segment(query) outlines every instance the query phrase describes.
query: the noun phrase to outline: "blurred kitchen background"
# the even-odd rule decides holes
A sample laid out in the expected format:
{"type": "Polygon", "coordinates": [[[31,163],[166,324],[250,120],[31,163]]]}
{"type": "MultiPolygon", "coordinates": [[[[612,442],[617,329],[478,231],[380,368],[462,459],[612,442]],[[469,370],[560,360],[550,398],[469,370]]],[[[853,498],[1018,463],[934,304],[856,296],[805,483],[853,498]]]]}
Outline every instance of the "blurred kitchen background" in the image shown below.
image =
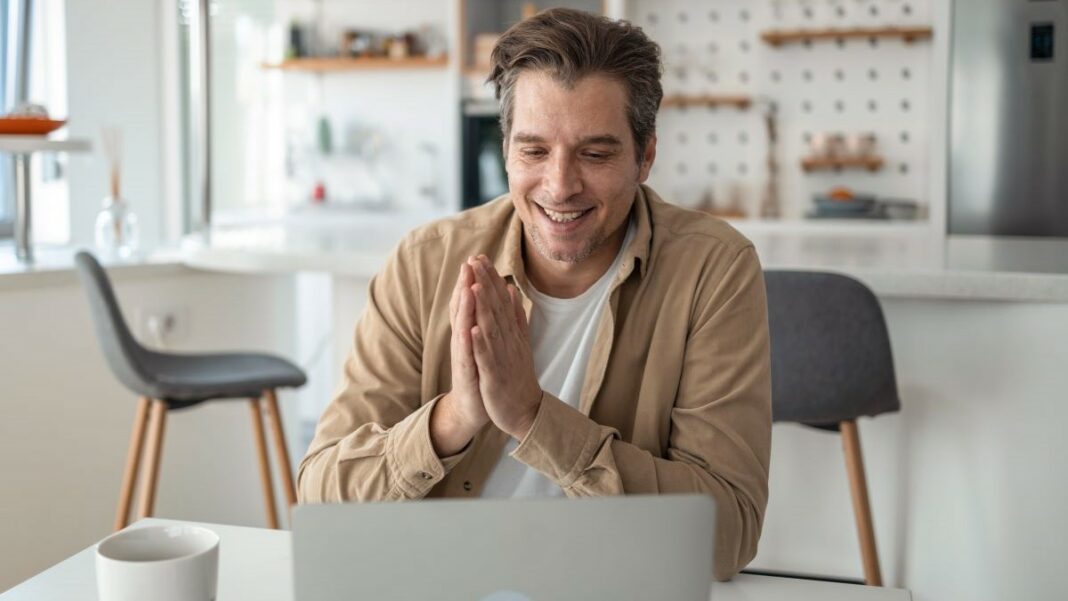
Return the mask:
{"type": "MultiPolygon", "coordinates": [[[[886,583],[911,588],[916,599],[1052,598],[1068,528],[1059,510],[1068,502],[1068,486],[1053,475],[1068,456],[1062,429],[1068,288],[1068,211],[1064,114],[1068,82],[1059,32],[1068,27],[1068,0],[571,0],[0,0],[0,114],[27,111],[32,102],[66,123],[42,142],[0,135],[0,305],[5,343],[0,348],[0,591],[104,536],[111,522],[135,399],[112,377],[93,337],[88,309],[70,265],[75,248],[95,249],[106,262],[135,335],[148,346],[169,350],[260,349],[289,357],[309,374],[309,385],[281,396],[294,464],[303,456],[319,415],[331,398],[371,276],[406,230],[506,193],[496,101],[484,82],[495,37],[522,17],[551,6],[569,6],[633,21],[663,49],[665,97],[658,120],[658,157],[649,183],[671,202],[722,216],[755,242],[765,266],[838,270],[865,281],[880,298],[890,327],[903,411],[861,424],[880,554],[886,583]],[[29,195],[20,190],[15,156],[25,161],[29,195]]],[[[755,567],[855,579],[860,569],[839,440],[790,425],[775,425],[771,503],[755,567]]],[[[174,415],[168,427],[156,515],[184,520],[263,525],[246,408],[217,403],[174,415]]]]}

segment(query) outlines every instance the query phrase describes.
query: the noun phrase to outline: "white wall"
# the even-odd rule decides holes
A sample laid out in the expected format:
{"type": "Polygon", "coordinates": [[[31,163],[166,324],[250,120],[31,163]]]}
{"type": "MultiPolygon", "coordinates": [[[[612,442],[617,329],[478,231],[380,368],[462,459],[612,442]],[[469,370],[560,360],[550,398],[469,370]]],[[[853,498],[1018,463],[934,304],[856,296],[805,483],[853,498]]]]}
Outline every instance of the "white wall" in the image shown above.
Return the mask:
{"type": "Polygon", "coordinates": [[[92,245],[94,220],[108,191],[108,167],[100,145],[101,127],[118,126],[123,134],[122,189],[133,210],[140,218],[142,246],[152,249],[161,239],[163,207],[162,166],[160,2],[144,0],[67,0],[66,5],[69,136],[93,139],[94,152],[70,155],[69,167],[71,242],[76,245],[92,245]]]}
{"type": "MultiPolygon", "coordinates": [[[[0,348],[0,508],[0,592],[58,562],[110,533],[137,399],[115,380],[105,363],[91,328],[87,301],[72,275],[66,284],[5,291],[0,296],[0,312],[5,343],[0,348]]],[[[265,527],[266,521],[246,401],[224,401],[172,413],[166,425],[156,514],[164,517],[265,527]]],[[[116,283],[117,294],[128,316],[148,308],[179,307],[187,318],[175,347],[182,350],[252,350],[277,353],[300,362],[293,352],[292,318],[294,311],[292,278],[218,275],[173,268],[156,277],[120,278],[116,283]]],[[[283,392],[279,401],[287,423],[293,464],[303,456],[294,424],[298,413],[292,393],[283,392]]]]}

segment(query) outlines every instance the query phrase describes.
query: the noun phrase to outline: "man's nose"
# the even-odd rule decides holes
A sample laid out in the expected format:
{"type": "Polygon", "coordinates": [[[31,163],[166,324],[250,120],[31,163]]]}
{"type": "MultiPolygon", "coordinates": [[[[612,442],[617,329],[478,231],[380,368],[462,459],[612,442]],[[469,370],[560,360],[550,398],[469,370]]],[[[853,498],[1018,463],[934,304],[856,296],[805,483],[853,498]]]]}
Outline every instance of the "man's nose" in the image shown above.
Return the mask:
{"type": "Polygon", "coordinates": [[[551,163],[546,175],[545,187],[554,202],[562,203],[582,191],[582,183],[578,167],[572,157],[566,155],[562,155],[555,158],[551,163]]]}

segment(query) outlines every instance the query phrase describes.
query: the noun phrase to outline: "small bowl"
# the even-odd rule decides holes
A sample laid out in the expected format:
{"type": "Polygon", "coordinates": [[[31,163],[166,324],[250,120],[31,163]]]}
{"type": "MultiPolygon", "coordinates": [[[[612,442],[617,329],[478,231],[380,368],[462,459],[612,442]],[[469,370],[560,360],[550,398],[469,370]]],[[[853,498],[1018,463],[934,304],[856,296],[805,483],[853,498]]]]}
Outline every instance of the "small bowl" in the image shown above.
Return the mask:
{"type": "Polygon", "coordinates": [[[38,118],[14,117],[0,117],[0,135],[46,135],[58,129],[66,124],[66,120],[55,120],[38,118]]]}

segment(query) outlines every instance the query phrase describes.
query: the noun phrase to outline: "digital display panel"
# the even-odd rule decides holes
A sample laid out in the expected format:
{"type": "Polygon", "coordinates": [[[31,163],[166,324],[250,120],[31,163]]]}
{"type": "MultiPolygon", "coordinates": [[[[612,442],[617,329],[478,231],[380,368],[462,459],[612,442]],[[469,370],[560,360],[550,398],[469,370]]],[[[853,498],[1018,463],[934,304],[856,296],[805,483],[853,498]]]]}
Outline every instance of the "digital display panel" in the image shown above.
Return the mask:
{"type": "Polygon", "coordinates": [[[1052,23],[1031,24],[1030,49],[1030,56],[1033,61],[1052,61],[1054,54],[1054,27],[1052,23]]]}

